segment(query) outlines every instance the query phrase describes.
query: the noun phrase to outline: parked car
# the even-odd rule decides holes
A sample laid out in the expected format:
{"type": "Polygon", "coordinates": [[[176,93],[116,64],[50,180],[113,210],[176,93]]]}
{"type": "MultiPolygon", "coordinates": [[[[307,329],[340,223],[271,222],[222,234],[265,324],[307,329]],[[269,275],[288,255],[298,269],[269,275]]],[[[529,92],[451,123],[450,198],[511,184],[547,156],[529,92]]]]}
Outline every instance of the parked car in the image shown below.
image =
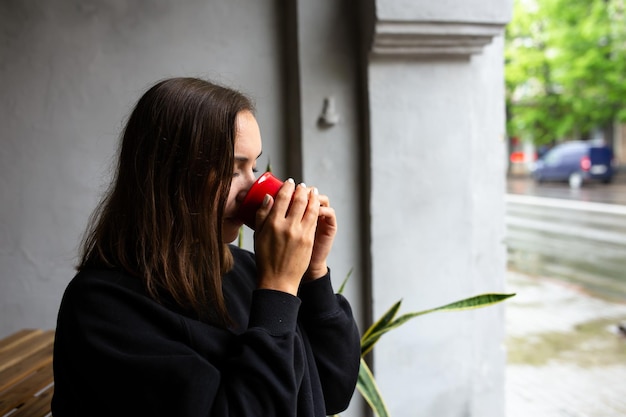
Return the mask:
{"type": "Polygon", "coordinates": [[[567,181],[572,188],[578,188],[586,181],[600,181],[604,183],[610,183],[614,176],[612,148],[592,141],[571,141],[562,143],[549,150],[540,158],[536,161],[532,170],[532,176],[537,182],[550,181],[567,181]]]}

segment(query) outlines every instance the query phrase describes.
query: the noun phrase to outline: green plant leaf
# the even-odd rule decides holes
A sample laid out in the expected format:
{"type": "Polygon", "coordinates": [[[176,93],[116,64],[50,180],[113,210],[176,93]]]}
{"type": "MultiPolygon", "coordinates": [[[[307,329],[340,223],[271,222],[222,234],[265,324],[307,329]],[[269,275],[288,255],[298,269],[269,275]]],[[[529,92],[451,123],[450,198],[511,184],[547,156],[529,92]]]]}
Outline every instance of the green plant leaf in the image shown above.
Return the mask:
{"type": "Polygon", "coordinates": [[[370,351],[381,336],[386,333],[400,326],[413,318],[430,313],[438,311],[457,311],[474,309],[489,306],[503,301],[514,296],[515,293],[510,294],[492,293],[487,293],[464,299],[431,309],[405,314],[390,322],[383,326],[378,326],[374,331],[374,333],[368,334],[368,339],[369,343],[367,347],[367,351],[364,353],[363,338],[362,341],[362,355],[370,351]]]}
{"type": "Polygon", "coordinates": [[[395,317],[400,307],[402,300],[398,300],[377,322],[373,324],[366,330],[361,339],[361,355],[363,356],[369,353],[382,334],[384,334],[386,329],[395,317]]]}
{"type": "Polygon", "coordinates": [[[242,225],[239,230],[238,237],[238,246],[239,248],[243,248],[244,231],[244,227],[242,225]]]}
{"type": "Polygon", "coordinates": [[[454,311],[467,310],[485,307],[491,305],[499,303],[516,295],[515,293],[504,294],[502,293],[486,293],[470,297],[435,308],[415,313],[408,313],[411,314],[421,315],[437,311],[454,311]]]}
{"type": "Polygon", "coordinates": [[[361,359],[357,384],[357,388],[372,410],[378,417],[389,417],[387,409],[379,390],[372,373],[364,359],[361,359]]]}
{"type": "Polygon", "coordinates": [[[337,293],[340,294],[342,294],[349,279],[353,271],[353,268],[351,268],[344,279],[337,293]]]}

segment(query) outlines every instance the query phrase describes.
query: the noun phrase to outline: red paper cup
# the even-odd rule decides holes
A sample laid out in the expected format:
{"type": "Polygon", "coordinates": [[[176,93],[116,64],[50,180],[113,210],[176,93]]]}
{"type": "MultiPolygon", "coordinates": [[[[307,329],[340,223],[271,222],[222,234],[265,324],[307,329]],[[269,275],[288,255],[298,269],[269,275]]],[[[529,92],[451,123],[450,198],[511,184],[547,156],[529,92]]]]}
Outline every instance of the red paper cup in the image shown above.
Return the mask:
{"type": "Polygon", "coordinates": [[[283,182],[277,178],[270,172],[266,172],[254,182],[241,204],[239,211],[239,217],[247,226],[254,230],[255,226],[256,212],[260,208],[265,197],[268,194],[274,198],[283,184],[283,182]]]}

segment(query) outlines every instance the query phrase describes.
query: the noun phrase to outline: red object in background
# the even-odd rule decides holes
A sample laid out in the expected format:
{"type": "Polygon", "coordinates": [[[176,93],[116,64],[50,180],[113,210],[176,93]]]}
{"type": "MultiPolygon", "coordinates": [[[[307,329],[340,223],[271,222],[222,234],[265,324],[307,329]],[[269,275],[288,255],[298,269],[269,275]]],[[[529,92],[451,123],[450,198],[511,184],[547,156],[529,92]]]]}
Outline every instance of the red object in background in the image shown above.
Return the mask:
{"type": "Polygon", "coordinates": [[[589,157],[590,156],[583,156],[580,161],[580,165],[582,170],[585,171],[589,171],[589,170],[591,167],[591,161],[589,157]]]}
{"type": "Polygon", "coordinates": [[[535,153],[532,154],[532,157],[529,155],[523,152],[519,151],[515,152],[510,153],[510,162],[513,163],[520,163],[529,162],[533,161],[537,159],[537,154],[535,153]]]}
{"type": "Polygon", "coordinates": [[[510,156],[510,162],[513,163],[519,163],[524,162],[525,156],[526,155],[522,152],[512,152],[510,156]]]}

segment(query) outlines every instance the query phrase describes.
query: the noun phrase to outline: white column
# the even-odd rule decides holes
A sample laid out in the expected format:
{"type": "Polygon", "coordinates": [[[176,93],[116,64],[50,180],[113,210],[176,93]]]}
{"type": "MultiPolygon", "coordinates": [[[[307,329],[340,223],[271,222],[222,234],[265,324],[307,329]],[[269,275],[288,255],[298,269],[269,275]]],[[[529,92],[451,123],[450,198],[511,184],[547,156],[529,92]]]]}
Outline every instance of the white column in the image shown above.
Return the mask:
{"type": "MultiPolygon", "coordinates": [[[[426,309],[480,293],[504,290],[505,263],[503,195],[506,163],[502,28],[510,15],[509,1],[465,0],[439,2],[378,0],[376,6],[368,72],[371,148],[371,235],[373,310],[376,319],[399,299],[403,300],[401,313],[426,309]]],[[[383,337],[374,349],[374,373],[392,416],[451,416],[500,417],[504,414],[504,376],[505,366],[503,305],[470,312],[441,313],[420,317],[383,337]]]]}

